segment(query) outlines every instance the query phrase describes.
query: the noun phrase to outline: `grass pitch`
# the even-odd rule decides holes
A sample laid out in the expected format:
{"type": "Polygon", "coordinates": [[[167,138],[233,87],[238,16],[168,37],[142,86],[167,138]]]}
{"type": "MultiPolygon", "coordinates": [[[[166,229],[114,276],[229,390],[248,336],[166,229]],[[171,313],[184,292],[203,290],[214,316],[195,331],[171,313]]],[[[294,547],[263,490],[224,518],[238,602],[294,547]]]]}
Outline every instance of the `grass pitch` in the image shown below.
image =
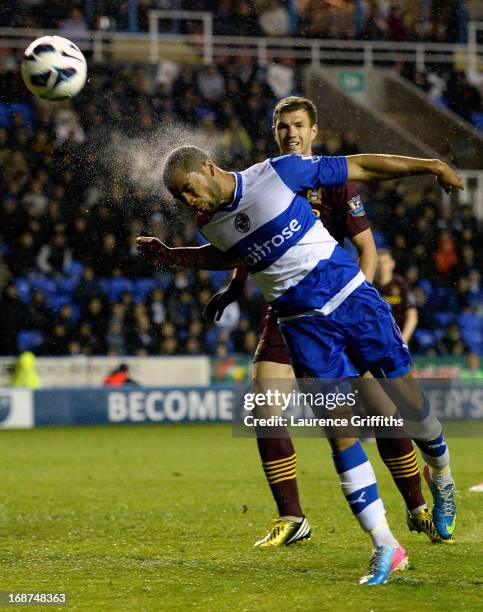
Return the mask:
{"type": "Polygon", "coordinates": [[[0,432],[1,462],[0,514],[1,528],[0,565],[0,591],[68,591],[68,610],[117,610],[291,611],[350,610],[365,611],[482,610],[481,495],[467,493],[467,488],[483,479],[480,471],[483,439],[451,439],[452,463],[460,495],[456,546],[433,545],[423,536],[407,532],[402,502],[373,444],[366,448],[376,470],[390,523],[409,553],[412,567],[381,587],[362,587],[355,584],[366,568],[370,552],[368,538],[361,532],[342,498],[325,440],[295,439],[302,504],[313,528],[312,541],[271,551],[254,549],[252,543],[266,533],[275,508],[263,476],[254,439],[232,438],[230,425],[153,425],[149,426],[113,426],[0,432]]]}

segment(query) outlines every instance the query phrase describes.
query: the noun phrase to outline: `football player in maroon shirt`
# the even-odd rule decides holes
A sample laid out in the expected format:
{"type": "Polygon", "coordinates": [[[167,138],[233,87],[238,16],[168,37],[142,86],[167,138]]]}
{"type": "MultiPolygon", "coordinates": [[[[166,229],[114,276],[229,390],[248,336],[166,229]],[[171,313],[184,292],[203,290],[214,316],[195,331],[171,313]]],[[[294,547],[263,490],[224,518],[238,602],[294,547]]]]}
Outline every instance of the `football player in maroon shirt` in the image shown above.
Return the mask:
{"type": "Polygon", "coordinates": [[[377,272],[374,284],[384,299],[390,304],[393,316],[401,331],[402,338],[406,344],[408,344],[418,324],[418,315],[414,298],[406,281],[403,277],[394,274],[396,263],[392,256],[391,251],[387,249],[380,249],[378,252],[378,259],[377,272]]]}

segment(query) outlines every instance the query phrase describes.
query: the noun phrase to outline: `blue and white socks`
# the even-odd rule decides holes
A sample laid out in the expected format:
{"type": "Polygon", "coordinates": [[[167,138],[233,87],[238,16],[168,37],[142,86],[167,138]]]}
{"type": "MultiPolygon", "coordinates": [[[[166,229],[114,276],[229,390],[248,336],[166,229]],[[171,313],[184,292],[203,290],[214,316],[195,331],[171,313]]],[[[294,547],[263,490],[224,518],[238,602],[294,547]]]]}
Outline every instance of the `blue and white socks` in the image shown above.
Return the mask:
{"type": "Polygon", "coordinates": [[[357,441],[347,449],[333,452],[333,459],[340,479],[341,487],[354,515],[360,524],[363,530],[370,534],[374,547],[382,545],[397,547],[398,543],[390,531],[385,515],[384,505],[378,494],[376,478],[372,467],[361,444],[357,441]]]}
{"type": "Polygon", "coordinates": [[[434,413],[427,398],[423,393],[424,399],[424,403],[419,420],[404,419],[404,427],[406,431],[413,439],[419,448],[424,460],[430,467],[432,479],[443,485],[453,483],[449,466],[450,460],[450,456],[443,431],[441,423],[434,413]]]}

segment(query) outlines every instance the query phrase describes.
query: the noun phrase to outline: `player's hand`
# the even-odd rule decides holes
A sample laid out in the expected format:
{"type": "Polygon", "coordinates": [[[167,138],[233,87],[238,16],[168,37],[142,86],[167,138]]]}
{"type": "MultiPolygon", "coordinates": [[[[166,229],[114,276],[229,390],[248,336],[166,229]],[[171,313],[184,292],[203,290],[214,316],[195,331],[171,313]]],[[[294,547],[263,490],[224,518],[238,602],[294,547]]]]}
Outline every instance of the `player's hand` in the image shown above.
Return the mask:
{"type": "Polygon", "coordinates": [[[136,239],[138,252],[152,265],[172,265],[174,262],[174,257],[170,248],[160,240],[154,237],[141,236],[136,239]]]}
{"type": "Polygon", "coordinates": [[[464,185],[460,176],[457,175],[453,169],[444,162],[438,161],[437,171],[436,172],[437,180],[440,185],[445,191],[446,193],[450,194],[453,190],[455,188],[463,190],[464,189],[464,185]]]}
{"type": "Polygon", "coordinates": [[[226,307],[231,303],[237,300],[243,294],[244,283],[243,283],[236,279],[232,279],[227,288],[213,295],[205,307],[203,313],[203,317],[210,322],[219,321],[226,307]]]}

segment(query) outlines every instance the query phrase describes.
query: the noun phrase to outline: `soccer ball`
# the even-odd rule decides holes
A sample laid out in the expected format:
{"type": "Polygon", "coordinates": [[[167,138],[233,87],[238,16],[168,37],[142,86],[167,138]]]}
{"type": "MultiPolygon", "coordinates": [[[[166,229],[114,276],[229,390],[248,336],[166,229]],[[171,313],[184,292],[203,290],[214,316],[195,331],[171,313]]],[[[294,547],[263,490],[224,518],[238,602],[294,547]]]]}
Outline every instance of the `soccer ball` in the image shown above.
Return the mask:
{"type": "Polygon", "coordinates": [[[87,64],[84,56],[78,47],[66,38],[55,36],[45,36],[35,40],[26,50],[22,62],[22,75],[25,85],[32,93],[41,98],[51,100],[60,100],[71,98],[79,93],[85,84],[87,73],[87,64]]]}

